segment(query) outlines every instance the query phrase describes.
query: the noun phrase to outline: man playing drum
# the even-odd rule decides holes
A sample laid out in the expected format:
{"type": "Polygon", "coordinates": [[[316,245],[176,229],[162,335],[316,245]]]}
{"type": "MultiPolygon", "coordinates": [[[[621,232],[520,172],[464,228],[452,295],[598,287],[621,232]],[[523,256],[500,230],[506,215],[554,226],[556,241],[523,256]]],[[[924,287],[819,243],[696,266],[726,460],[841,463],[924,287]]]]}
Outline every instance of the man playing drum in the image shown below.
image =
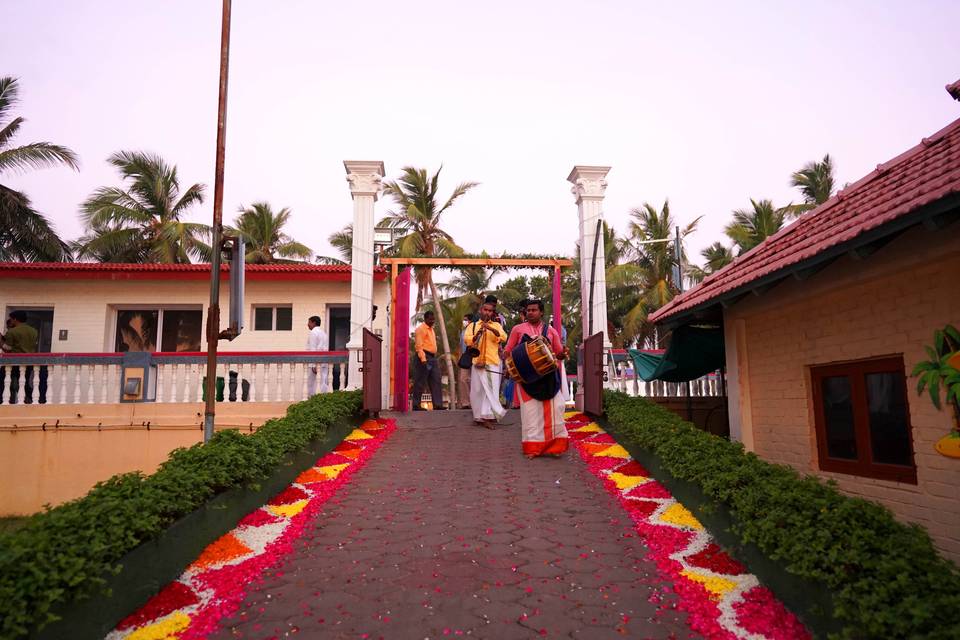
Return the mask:
{"type": "MultiPolygon", "coordinates": [[[[552,371],[534,384],[521,383],[517,385],[520,402],[523,453],[529,458],[544,455],[560,456],[568,448],[568,436],[564,422],[565,401],[561,389],[559,371],[552,371]]],[[[505,350],[509,355],[525,338],[531,339],[541,335],[562,365],[562,360],[567,357],[567,352],[556,330],[543,322],[543,302],[538,300],[528,301],[524,323],[516,325],[511,331],[505,350]]]]}
{"type": "Polygon", "coordinates": [[[506,413],[500,402],[500,380],[502,376],[502,367],[499,353],[500,345],[507,340],[507,335],[495,315],[497,299],[488,295],[480,309],[480,321],[468,324],[464,336],[464,342],[478,351],[478,355],[474,357],[470,383],[470,400],[475,422],[492,429],[495,423],[506,413]]]}

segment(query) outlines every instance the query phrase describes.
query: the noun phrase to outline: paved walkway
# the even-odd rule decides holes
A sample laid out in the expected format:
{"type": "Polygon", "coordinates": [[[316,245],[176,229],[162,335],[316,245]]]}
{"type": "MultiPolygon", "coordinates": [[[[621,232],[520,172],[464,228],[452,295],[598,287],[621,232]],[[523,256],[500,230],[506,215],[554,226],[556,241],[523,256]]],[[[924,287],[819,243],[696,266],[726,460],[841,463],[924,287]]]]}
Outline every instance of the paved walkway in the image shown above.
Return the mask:
{"type": "Polygon", "coordinates": [[[650,602],[672,598],[664,592],[628,517],[589,472],[574,450],[560,459],[527,460],[520,454],[519,414],[512,410],[505,420],[516,423],[490,431],[472,424],[468,412],[423,412],[395,416],[399,429],[327,506],[282,565],[251,586],[237,616],[222,620],[218,638],[281,638],[290,636],[326,638],[439,638],[461,636],[502,639],[542,637],[603,638],[692,638],[682,613],[650,602]]]}

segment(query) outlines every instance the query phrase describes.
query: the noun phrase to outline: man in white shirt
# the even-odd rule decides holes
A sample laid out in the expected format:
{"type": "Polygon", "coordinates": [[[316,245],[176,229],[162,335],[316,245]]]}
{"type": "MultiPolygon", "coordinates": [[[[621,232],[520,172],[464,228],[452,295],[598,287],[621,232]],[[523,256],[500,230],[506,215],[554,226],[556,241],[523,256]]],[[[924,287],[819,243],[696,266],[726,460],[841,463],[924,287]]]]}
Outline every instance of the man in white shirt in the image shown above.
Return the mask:
{"type": "MultiPolygon", "coordinates": [[[[321,318],[317,316],[310,316],[307,324],[309,331],[306,347],[306,351],[327,351],[329,346],[328,336],[321,328],[321,318]]],[[[317,393],[317,380],[319,375],[320,383],[319,393],[326,393],[328,389],[327,385],[329,364],[325,363],[313,363],[308,365],[307,380],[307,387],[308,397],[311,397],[317,393]]]]}

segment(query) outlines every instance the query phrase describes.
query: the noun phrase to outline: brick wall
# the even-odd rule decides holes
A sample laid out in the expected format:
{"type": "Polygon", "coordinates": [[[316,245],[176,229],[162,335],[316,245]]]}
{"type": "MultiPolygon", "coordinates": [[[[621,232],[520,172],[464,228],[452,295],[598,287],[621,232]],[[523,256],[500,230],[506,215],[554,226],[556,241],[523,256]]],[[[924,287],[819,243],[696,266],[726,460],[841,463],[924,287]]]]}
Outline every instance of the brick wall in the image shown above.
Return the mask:
{"type": "Polygon", "coordinates": [[[949,322],[960,326],[960,236],[954,228],[935,233],[919,228],[905,234],[869,258],[858,260],[845,256],[807,281],[788,280],[760,297],[752,297],[726,310],[728,363],[746,355],[747,362],[734,365],[731,395],[732,431],[765,460],[788,464],[800,471],[834,479],[845,493],[878,501],[891,509],[900,520],[925,526],[944,555],[960,562],[960,460],[940,456],[933,448],[936,441],[948,432],[953,422],[949,410],[937,411],[926,396],[918,397],[914,378],[906,379],[918,484],[912,485],[819,471],[818,467],[809,366],[888,355],[902,355],[908,377],[917,361],[925,359],[923,345],[931,342],[933,331],[949,322]]]}

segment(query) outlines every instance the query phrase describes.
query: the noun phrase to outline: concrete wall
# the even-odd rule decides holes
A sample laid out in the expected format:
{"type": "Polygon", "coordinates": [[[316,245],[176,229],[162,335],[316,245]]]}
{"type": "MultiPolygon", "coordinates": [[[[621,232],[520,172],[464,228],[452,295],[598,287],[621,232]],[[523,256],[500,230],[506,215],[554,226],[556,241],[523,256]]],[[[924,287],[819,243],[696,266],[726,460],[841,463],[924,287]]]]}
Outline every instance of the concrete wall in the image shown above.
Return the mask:
{"type": "Polygon", "coordinates": [[[949,410],[937,411],[926,396],[918,397],[914,378],[906,378],[918,483],[914,485],[819,471],[809,368],[815,365],[902,354],[907,377],[917,362],[926,358],[923,346],[932,342],[933,331],[949,323],[960,324],[960,234],[953,227],[936,234],[920,228],[910,231],[865,260],[844,257],[803,283],[790,279],[760,297],[749,297],[724,311],[732,434],[764,459],[789,465],[800,471],[836,480],[843,492],[877,501],[889,507],[900,520],[926,526],[939,549],[948,557],[960,561],[960,461],[936,454],[933,444],[950,430],[953,421],[949,410]]]}
{"type": "MultiPolygon", "coordinates": [[[[11,307],[45,307],[54,309],[53,352],[113,352],[117,306],[169,307],[202,309],[205,326],[210,284],[206,281],[142,280],[138,281],[11,279],[4,278],[0,280],[0,313],[11,307]],[[67,341],[57,340],[62,329],[69,331],[67,341]]],[[[329,330],[329,310],[334,307],[350,307],[350,282],[257,281],[247,280],[245,298],[246,328],[241,336],[232,342],[220,342],[222,351],[280,351],[303,350],[307,336],[306,321],[311,315],[320,315],[329,330]],[[256,305],[293,305],[293,329],[289,331],[253,331],[253,309],[256,305]]],[[[386,335],[390,287],[386,281],[376,281],[374,285],[374,302],[379,308],[373,327],[386,335]]],[[[227,327],[228,288],[224,282],[222,286],[221,306],[222,326],[227,327]]]]}
{"type": "MultiPolygon", "coordinates": [[[[71,405],[43,405],[0,407],[0,516],[30,514],[41,510],[45,504],[55,505],[83,496],[97,483],[120,473],[135,471],[150,474],[178,447],[189,447],[202,441],[203,404],[169,404],[139,404],[71,405]]],[[[239,428],[242,433],[251,433],[270,418],[284,415],[289,402],[270,403],[219,404],[217,408],[217,428],[239,428]]]]}

